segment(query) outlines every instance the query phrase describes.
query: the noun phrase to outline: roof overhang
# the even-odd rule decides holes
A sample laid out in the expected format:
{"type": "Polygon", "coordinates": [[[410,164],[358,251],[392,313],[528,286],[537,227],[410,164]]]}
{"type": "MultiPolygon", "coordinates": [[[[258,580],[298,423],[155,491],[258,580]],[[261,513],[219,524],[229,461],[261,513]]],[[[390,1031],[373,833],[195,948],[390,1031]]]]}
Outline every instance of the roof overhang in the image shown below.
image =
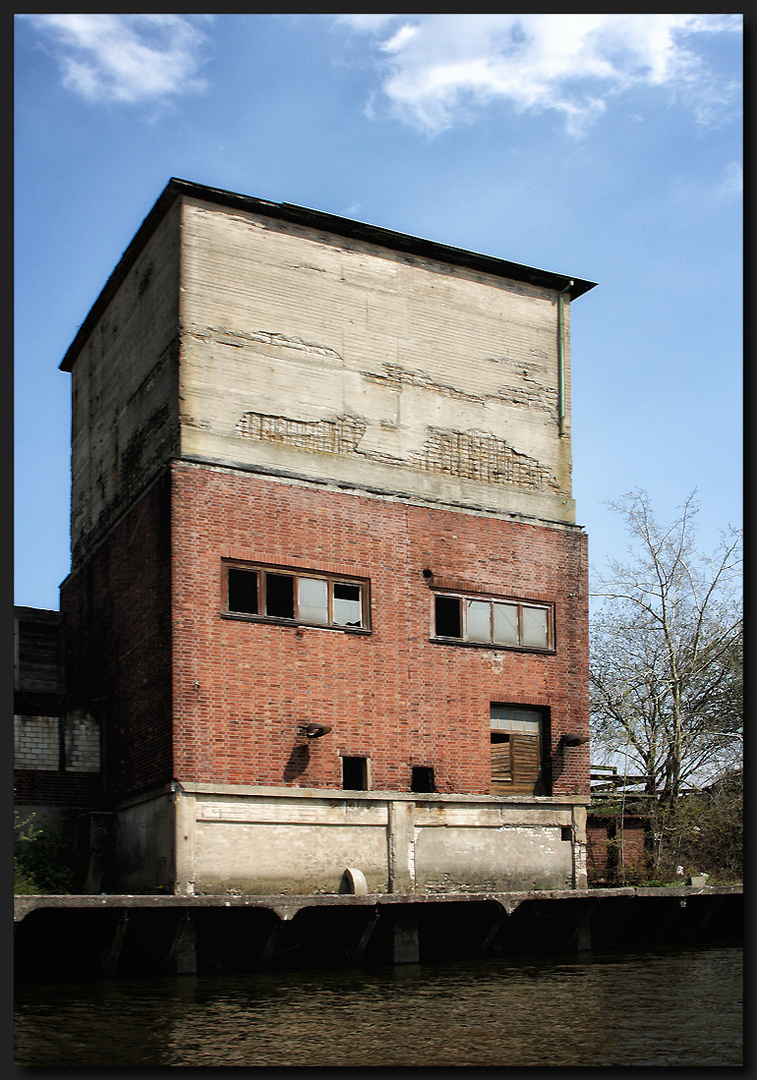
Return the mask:
{"type": "Polygon", "coordinates": [[[563,293],[574,299],[593,288],[596,283],[551,272],[424,239],[289,203],[276,203],[172,177],[168,183],[127,248],[81,326],[60,365],[60,370],[71,371],[80,350],[150,236],[177,198],[188,197],[287,222],[417,256],[563,293]]]}

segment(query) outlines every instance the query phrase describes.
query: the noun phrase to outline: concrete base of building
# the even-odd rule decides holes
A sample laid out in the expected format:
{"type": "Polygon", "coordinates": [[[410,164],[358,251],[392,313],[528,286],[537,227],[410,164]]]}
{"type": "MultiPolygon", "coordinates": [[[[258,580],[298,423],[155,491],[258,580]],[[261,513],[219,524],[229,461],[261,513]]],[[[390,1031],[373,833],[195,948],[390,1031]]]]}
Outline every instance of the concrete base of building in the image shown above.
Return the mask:
{"type": "Polygon", "coordinates": [[[175,783],[122,805],[116,812],[113,891],[134,893],[169,892],[179,895],[317,895],[338,892],[348,871],[358,876],[367,893],[482,893],[586,887],[586,800],[566,797],[490,796],[312,789],[175,783]]]}

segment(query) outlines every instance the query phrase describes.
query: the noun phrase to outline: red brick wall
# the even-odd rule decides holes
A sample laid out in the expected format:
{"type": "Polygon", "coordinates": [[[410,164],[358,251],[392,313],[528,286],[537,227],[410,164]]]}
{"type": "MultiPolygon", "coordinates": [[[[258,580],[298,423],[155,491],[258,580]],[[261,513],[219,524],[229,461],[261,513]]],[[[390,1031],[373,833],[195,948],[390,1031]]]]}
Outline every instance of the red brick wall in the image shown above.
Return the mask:
{"type": "Polygon", "coordinates": [[[101,720],[103,791],[114,800],[172,779],[171,720],[171,631],[170,608],[170,479],[166,472],[126,513],[82,565],[76,566],[61,587],[61,610],[65,616],[66,667],[69,702],[73,708],[84,702],[101,720]]]}
{"type": "Polygon", "coordinates": [[[340,753],[370,757],[372,789],[409,790],[411,765],[433,765],[438,791],[487,794],[490,782],[489,710],[491,702],[538,706],[550,710],[554,795],[588,794],[588,744],[560,754],[559,737],[567,731],[588,734],[587,538],[578,530],[507,521],[272,481],[239,471],[176,462],[172,467],[173,517],[172,536],[174,775],[185,781],[340,787],[340,753]],[[222,557],[370,578],[372,633],[368,636],[223,618],[221,592],[222,557]],[[449,585],[556,604],[556,653],[552,655],[431,643],[431,591],[421,572],[427,568],[449,585]],[[296,726],[313,720],[333,726],[332,733],[297,750],[296,726]]]}
{"type": "Polygon", "coordinates": [[[87,773],[78,773],[43,770],[14,769],[14,801],[16,805],[43,805],[73,807],[80,809],[95,809],[101,806],[101,778],[99,774],[87,773]]]}
{"type": "Polygon", "coordinates": [[[608,818],[589,814],[587,825],[587,871],[590,884],[615,884],[627,880],[631,882],[642,879],[645,875],[646,855],[645,851],[646,823],[636,816],[626,818],[623,824],[622,841],[620,823],[616,818],[608,818]]]}

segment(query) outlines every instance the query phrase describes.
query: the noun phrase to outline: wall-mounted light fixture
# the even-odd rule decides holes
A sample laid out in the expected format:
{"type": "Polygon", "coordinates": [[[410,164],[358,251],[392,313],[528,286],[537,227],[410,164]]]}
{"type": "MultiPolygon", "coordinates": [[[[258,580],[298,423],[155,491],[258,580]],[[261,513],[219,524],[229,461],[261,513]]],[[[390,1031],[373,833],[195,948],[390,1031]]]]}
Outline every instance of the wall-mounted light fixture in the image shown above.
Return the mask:
{"type": "Polygon", "coordinates": [[[322,737],[327,734],[332,730],[331,726],[315,723],[300,726],[297,733],[310,739],[322,737]]]}
{"type": "Polygon", "coordinates": [[[563,741],[566,746],[571,747],[576,747],[584,744],[588,742],[591,736],[586,735],[581,735],[573,733],[563,735],[563,741]]]}

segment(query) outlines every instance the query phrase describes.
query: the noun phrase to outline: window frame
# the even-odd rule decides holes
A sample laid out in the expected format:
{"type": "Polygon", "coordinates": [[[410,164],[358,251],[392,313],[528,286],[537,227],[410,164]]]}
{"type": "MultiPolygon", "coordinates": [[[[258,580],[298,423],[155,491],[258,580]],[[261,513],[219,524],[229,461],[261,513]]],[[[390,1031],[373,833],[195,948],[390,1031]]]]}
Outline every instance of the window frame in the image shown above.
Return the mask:
{"type": "Polygon", "coordinates": [[[368,579],[295,567],[270,564],[247,563],[234,560],[222,560],[222,617],[246,621],[295,627],[300,626],[366,635],[371,633],[370,610],[370,583],[368,579]],[[326,604],[326,622],[300,617],[300,580],[313,580],[325,582],[327,587],[326,604]],[[231,571],[239,571],[256,576],[256,612],[238,611],[229,607],[229,580],[231,571]],[[266,578],[269,574],[278,577],[290,577],[293,582],[293,616],[270,614],[266,612],[267,598],[266,578]],[[335,621],[334,600],[345,600],[334,595],[335,586],[343,585],[359,589],[360,626],[335,621]]]}
{"type": "Polygon", "coordinates": [[[552,655],[556,652],[555,631],[555,603],[511,597],[443,589],[434,589],[431,593],[432,642],[461,645],[477,648],[513,650],[552,655]],[[517,608],[517,642],[494,641],[494,608],[497,604],[517,608]],[[437,599],[458,600],[460,636],[437,633],[437,599]],[[545,612],[547,645],[533,645],[524,643],[524,629],[523,614],[524,610],[545,612]],[[489,604],[489,640],[469,636],[468,619],[468,603],[489,604]]]}

